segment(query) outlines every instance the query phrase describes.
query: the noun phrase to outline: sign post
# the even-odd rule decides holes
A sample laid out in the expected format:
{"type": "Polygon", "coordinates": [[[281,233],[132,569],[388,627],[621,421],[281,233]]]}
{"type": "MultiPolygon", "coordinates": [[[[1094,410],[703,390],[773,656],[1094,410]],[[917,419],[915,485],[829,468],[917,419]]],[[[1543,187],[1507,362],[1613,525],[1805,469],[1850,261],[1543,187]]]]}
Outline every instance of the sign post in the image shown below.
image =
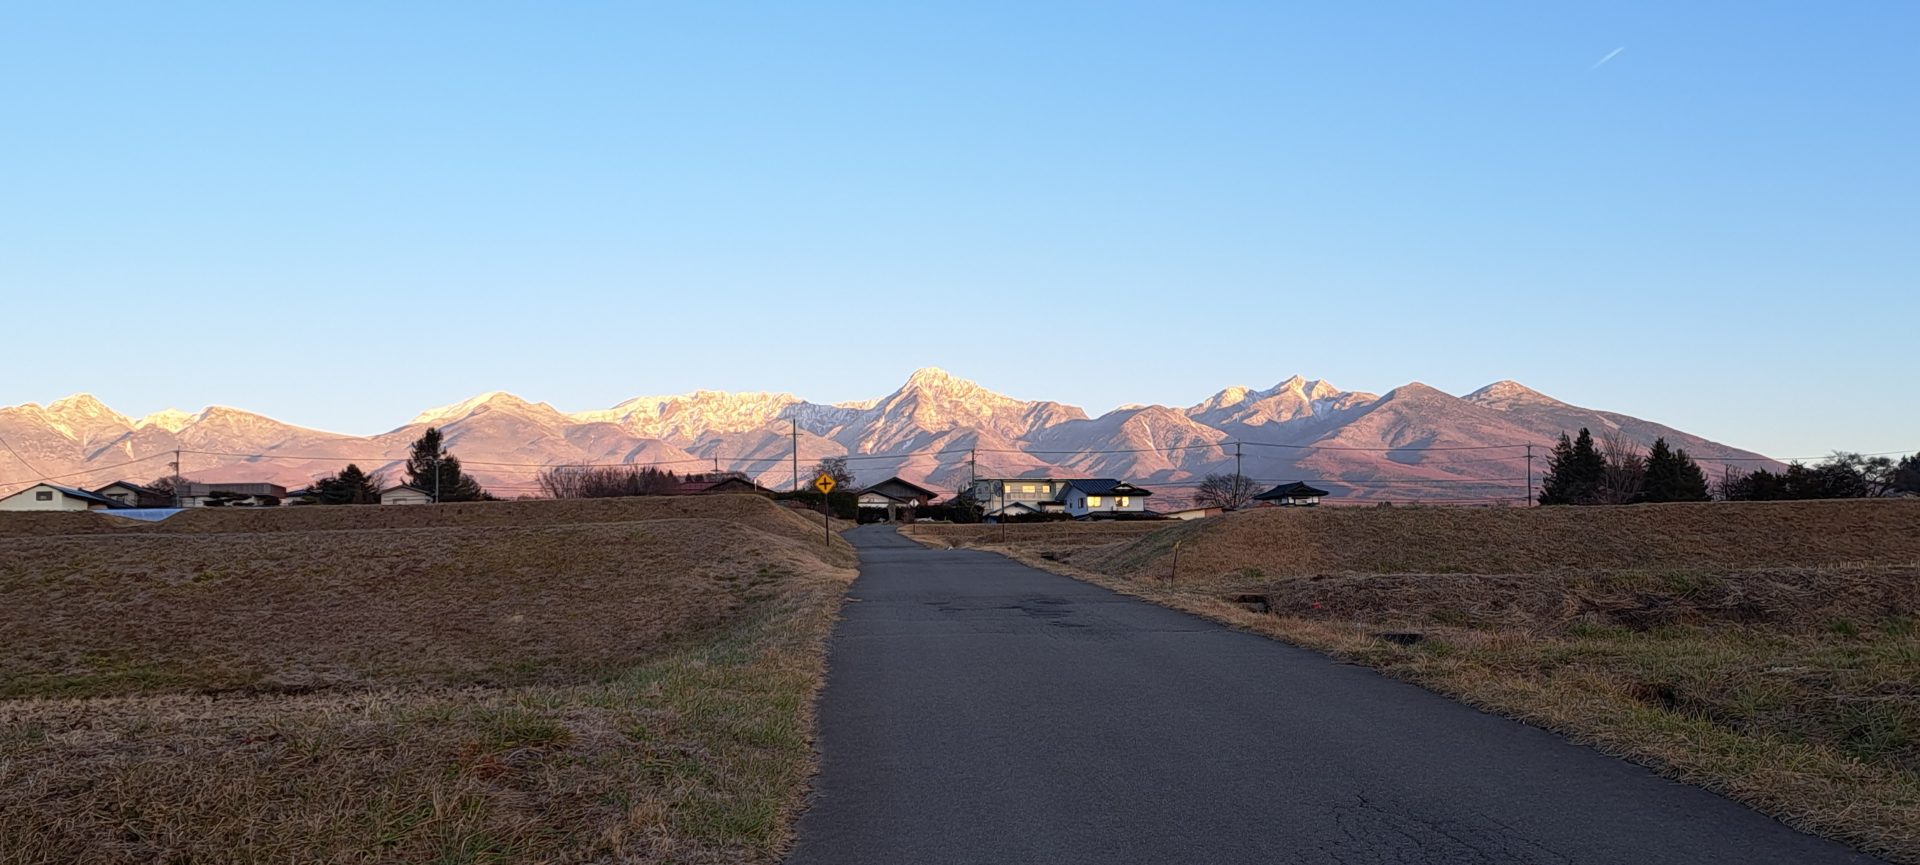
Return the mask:
{"type": "Polygon", "coordinates": [[[831,474],[823,472],[814,481],[815,488],[823,494],[823,524],[826,544],[831,547],[831,507],[827,497],[838,484],[831,474]]]}

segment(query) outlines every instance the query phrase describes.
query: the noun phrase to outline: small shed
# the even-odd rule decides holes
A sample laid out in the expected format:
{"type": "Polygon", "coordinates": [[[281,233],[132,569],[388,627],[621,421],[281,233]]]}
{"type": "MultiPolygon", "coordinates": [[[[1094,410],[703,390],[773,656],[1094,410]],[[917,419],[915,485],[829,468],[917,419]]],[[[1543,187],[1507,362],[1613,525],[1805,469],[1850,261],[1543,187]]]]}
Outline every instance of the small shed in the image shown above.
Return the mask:
{"type": "Polygon", "coordinates": [[[380,493],[380,505],[424,505],[433,503],[433,497],[431,492],[411,485],[399,485],[383,489],[380,493]]]}
{"type": "Polygon", "coordinates": [[[1327,491],[1313,487],[1303,482],[1292,482],[1279,485],[1265,492],[1254,496],[1254,500],[1272,506],[1303,507],[1317,505],[1321,498],[1328,495],[1327,491]]]}

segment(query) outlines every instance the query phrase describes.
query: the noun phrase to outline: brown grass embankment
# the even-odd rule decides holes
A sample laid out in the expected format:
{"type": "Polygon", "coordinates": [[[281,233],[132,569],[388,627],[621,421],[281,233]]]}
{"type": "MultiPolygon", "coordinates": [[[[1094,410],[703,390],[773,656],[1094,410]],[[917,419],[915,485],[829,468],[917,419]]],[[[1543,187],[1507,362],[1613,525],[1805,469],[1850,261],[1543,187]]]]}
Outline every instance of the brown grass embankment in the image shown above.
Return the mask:
{"type": "Polygon", "coordinates": [[[663,507],[619,501],[531,513],[522,503],[431,508],[292,509],[263,531],[257,513],[216,515],[196,532],[117,532],[0,538],[0,687],[10,699],[0,699],[0,857],[12,862],[772,861],[781,849],[811,766],[811,706],[823,666],[823,642],[852,569],[844,541],[825,548],[816,524],[759,499],[718,497],[663,507]],[[341,528],[340,521],[408,520],[411,528],[341,528]],[[328,527],[301,531],[283,520],[296,518],[328,527]],[[517,513],[532,525],[503,524],[497,515],[517,513]]]}
{"type": "MultiPolygon", "coordinates": [[[[500,526],[521,527],[679,518],[747,520],[770,532],[797,537],[808,533],[807,515],[787,508],[765,509],[766,500],[751,496],[719,495],[454,503],[426,506],[286,506],[271,508],[203,508],[187,510],[155,523],[111,516],[111,512],[0,512],[0,537],[81,534],[197,534],[500,526]],[[803,516],[800,521],[768,518],[775,512],[803,516]]],[[[812,515],[813,536],[819,537],[818,515],[812,515]]]]}
{"type": "Polygon", "coordinates": [[[1490,710],[1523,719],[1738,799],[1803,829],[1836,837],[1900,862],[1920,862],[1920,580],[1920,503],[1882,501],[1507,510],[1412,508],[1255,512],[1167,527],[1129,542],[1103,536],[1018,538],[1005,545],[986,532],[912,535],[939,547],[956,540],[1371,666],[1490,710]],[[1174,542],[1180,542],[1178,577],[1171,582],[1174,542]]]}

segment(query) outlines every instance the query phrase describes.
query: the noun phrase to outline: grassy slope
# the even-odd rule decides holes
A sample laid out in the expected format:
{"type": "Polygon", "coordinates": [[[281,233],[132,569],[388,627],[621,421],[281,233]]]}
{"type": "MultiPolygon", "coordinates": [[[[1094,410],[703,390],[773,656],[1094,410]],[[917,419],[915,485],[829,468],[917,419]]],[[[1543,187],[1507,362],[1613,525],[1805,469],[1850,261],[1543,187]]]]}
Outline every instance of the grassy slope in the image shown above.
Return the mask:
{"type": "Polygon", "coordinates": [[[1920,565],[1920,504],[1890,501],[1768,505],[1464,511],[1413,509],[1249,513],[1120,537],[1112,533],[1010,535],[1004,546],[992,531],[963,527],[912,531],[926,543],[996,547],[1026,561],[1370,665],[1486,708],[1539,724],[1747,802],[1802,828],[1834,836],[1900,861],[1920,862],[1920,565]],[[1386,632],[1419,633],[1421,641],[1408,647],[1378,638],[1386,632]],[[1169,583],[1174,541],[1181,547],[1178,582],[1169,583]],[[1259,596],[1272,612],[1253,612],[1239,597],[1259,596]]]}
{"type": "Polygon", "coordinates": [[[271,531],[235,531],[258,514],[215,514],[208,535],[172,529],[0,538],[0,693],[0,810],[0,857],[12,862],[268,862],[771,861],[785,843],[788,821],[810,771],[811,705],[823,665],[822,645],[852,567],[843,542],[824,552],[813,523],[754,498],[694,502],[476,506],[454,509],[333,509],[272,515],[271,531]],[[398,519],[413,528],[354,528],[398,519]]]}

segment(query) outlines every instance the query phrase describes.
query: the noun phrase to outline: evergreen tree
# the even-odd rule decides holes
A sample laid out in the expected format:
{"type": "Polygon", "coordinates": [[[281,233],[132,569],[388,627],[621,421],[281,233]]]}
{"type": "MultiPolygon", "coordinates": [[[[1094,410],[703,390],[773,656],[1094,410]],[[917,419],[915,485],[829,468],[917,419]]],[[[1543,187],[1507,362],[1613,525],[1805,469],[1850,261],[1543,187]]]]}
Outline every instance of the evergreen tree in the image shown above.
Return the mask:
{"type": "Polygon", "coordinates": [[[437,428],[429,428],[411,445],[411,453],[406,466],[408,484],[433,494],[437,492],[436,502],[458,502],[483,500],[489,497],[475,479],[462,471],[458,458],[444,448],[442,435],[437,428]]]}
{"type": "Polygon", "coordinates": [[[1920,495],[1920,454],[1915,454],[1901,459],[1895,466],[1892,472],[1889,487],[1890,492],[1920,495]]]}
{"type": "Polygon", "coordinates": [[[1555,504],[1592,504],[1599,501],[1600,487],[1607,473],[1606,459],[1599,451],[1589,430],[1583,427],[1576,438],[1570,440],[1564,432],[1549,458],[1548,473],[1544,476],[1540,503],[1544,505],[1555,504]]]}
{"type": "Polygon", "coordinates": [[[1646,459],[1641,501],[1651,502],[1704,501],[1709,500],[1706,478],[1700,469],[1683,450],[1676,451],[1669,448],[1663,438],[1657,438],[1646,459]]]}
{"type": "Polygon", "coordinates": [[[339,473],[318,479],[313,484],[310,495],[317,503],[325,505],[363,504],[378,504],[380,500],[380,479],[377,474],[369,475],[354,464],[349,464],[339,473]]]}
{"type": "Polygon", "coordinates": [[[1548,468],[1542,479],[1542,486],[1537,500],[1542,506],[1575,504],[1572,492],[1573,445],[1569,436],[1562,432],[1548,459],[1548,468]]]}

